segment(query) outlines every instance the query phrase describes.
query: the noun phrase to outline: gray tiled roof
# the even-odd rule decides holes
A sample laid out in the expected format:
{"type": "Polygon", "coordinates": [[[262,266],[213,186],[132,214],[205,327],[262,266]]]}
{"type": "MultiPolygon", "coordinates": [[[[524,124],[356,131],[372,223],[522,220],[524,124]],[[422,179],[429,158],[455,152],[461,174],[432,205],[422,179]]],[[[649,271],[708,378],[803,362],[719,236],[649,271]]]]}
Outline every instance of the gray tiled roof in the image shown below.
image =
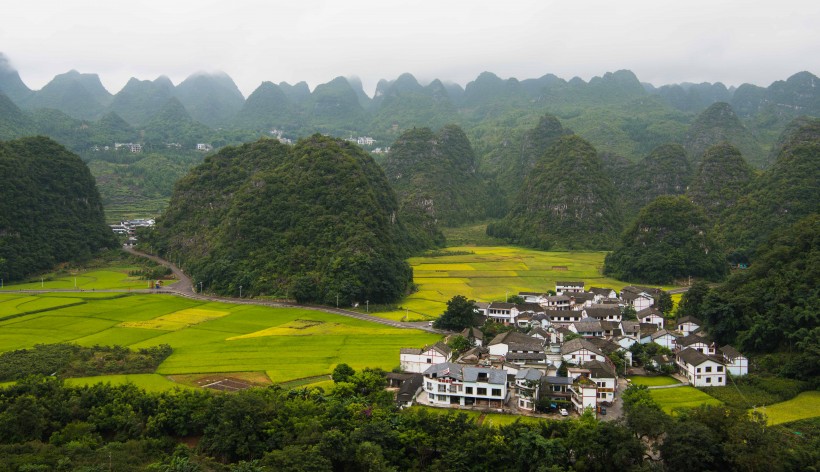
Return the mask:
{"type": "Polygon", "coordinates": [[[463,378],[464,382],[478,382],[479,373],[487,373],[487,383],[494,384],[505,384],[507,380],[507,370],[478,367],[463,367],[463,378]]]}
{"type": "Polygon", "coordinates": [[[578,351],[582,349],[586,349],[589,351],[598,355],[604,355],[602,351],[594,344],[588,340],[583,338],[576,338],[572,340],[565,343],[561,346],[561,354],[569,354],[578,351]]]}
{"type": "Polygon", "coordinates": [[[526,368],[518,371],[515,378],[518,380],[523,380],[521,379],[536,381],[540,380],[543,375],[541,371],[537,369],[526,368]]]}
{"type": "Polygon", "coordinates": [[[450,377],[459,380],[463,380],[462,367],[461,365],[449,362],[445,362],[443,363],[431,365],[424,373],[425,376],[446,377],[450,377]]]}

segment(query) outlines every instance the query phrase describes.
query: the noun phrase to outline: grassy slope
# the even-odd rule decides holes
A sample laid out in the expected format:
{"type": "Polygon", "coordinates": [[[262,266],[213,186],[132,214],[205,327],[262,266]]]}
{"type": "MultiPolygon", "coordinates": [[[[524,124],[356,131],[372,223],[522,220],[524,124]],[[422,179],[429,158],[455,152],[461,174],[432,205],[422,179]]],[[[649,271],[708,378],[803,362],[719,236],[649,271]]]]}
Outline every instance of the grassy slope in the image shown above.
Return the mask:
{"type": "Polygon", "coordinates": [[[790,400],[765,407],[762,411],[767,415],[769,425],[773,425],[791,422],[820,416],[820,391],[807,391],[790,400]]]}
{"type": "Polygon", "coordinates": [[[275,382],[330,373],[337,364],[344,362],[357,369],[365,367],[380,367],[388,370],[398,365],[399,347],[417,347],[439,340],[438,336],[414,330],[397,329],[358,320],[310,310],[269,308],[256,306],[201,302],[169,296],[133,295],[115,299],[88,299],[86,303],[0,321],[0,352],[30,347],[38,343],[73,342],[83,345],[106,344],[119,344],[137,348],[167,343],[174,347],[174,353],[157,369],[160,374],[175,374],[209,372],[264,371],[275,382]],[[188,318],[190,324],[157,323],[160,329],[145,328],[152,323],[134,324],[172,315],[187,314],[192,312],[228,313],[218,318],[188,318]]]}

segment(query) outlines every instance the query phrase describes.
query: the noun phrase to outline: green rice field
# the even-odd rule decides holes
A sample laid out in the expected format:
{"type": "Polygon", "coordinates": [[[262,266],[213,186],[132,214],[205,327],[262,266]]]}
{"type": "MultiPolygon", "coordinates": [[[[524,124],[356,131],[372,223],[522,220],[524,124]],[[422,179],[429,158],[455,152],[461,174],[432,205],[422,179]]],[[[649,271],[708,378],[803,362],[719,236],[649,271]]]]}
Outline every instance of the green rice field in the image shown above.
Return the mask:
{"type": "Polygon", "coordinates": [[[161,375],[157,374],[129,374],[125,375],[111,375],[65,379],[65,384],[71,386],[84,386],[99,383],[109,383],[113,385],[134,384],[134,385],[151,392],[158,392],[165,391],[176,388],[192,388],[187,385],[176,383],[161,375]]]}
{"type": "Polygon", "coordinates": [[[672,385],[680,383],[678,380],[668,376],[630,376],[631,383],[635,385],[646,385],[647,387],[658,386],[672,385]]]}
{"type": "Polygon", "coordinates": [[[820,391],[814,391],[801,392],[797,397],[787,401],[774,404],[757,410],[765,414],[770,425],[776,425],[820,416],[820,391]]]}
{"type": "Polygon", "coordinates": [[[144,289],[149,288],[150,281],[127,275],[134,267],[116,267],[102,270],[80,271],[73,273],[47,274],[41,279],[13,284],[4,284],[2,290],[75,290],[79,291],[115,289],[121,290],[134,289],[144,289]]]}
{"type": "Polygon", "coordinates": [[[605,277],[600,274],[606,252],[548,252],[511,246],[462,246],[446,248],[446,252],[463,252],[468,254],[410,258],[409,262],[414,272],[414,281],[419,290],[400,301],[396,310],[373,313],[374,315],[401,321],[414,321],[434,319],[444,312],[447,301],[457,294],[481,302],[504,301],[507,296],[515,295],[522,291],[543,292],[554,289],[557,280],[583,280],[587,286],[610,287],[619,290],[628,283],[605,277]]]}
{"type": "MultiPolygon", "coordinates": [[[[351,318],[306,309],[284,309],[259,306],[204,302],[171,296],[136,294],[98,299],[62,295],[58,297],[0,293],[0,352],[31,347],[35,344],[70,342],[85,346],[118,344],[134,348],[147,347],[165,343],[171,345],[175,352],[156,370],[160,375],[203,373],[264,372],[273,383],[327,374],[339,363],[347,363],[354,368],[377,367],[389,370],[398,365],[400,347],[418,347],[440,340],[439,336],[416,330],[394,328],[351,318]],[[22,315],[32,307],[39,308],[36,313],[22,315]]],[[[112,381],[131,381],[138,385],[160,388],[154,377],[124,376],[124,380],[106,379],[112,381]]]]}
{"type": "Polygon", "coordinates": [[[722,402],[695,388],[690,386],[663,389],[656,389],[650,390],[651,396],[661,407],[664,412],[671,415],[676,408],[693,408],[704,404],[717,405],[721,405],[722,402]]]}

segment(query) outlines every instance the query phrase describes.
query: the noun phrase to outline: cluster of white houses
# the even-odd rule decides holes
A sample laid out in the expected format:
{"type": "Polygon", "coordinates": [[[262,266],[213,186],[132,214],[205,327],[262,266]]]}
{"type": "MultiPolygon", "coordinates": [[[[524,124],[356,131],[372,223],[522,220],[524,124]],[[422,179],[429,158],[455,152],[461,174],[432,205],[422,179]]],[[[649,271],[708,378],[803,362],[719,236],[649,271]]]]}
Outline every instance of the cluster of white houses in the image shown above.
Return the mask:
{"type": "Polygon", "coordinates": [[[674,330],[665,330],[665,319],[654,305],[660,295],[660,290],[641,287],[626,287],[618,294],[614,290],[593,288],[586,292],[583,282],[557,282],[555,295],[521,292],[524,303],[479,303],[477,308],[486,319],[521,329],[503,332],[491,340],[485,340],[481,331],[475,328],[466,329],[460,334],[471,341],[474,347],[455,358],[450,348],[443,341],[421,348],[404,348],[399,352],[403,372],[419,376],[413,383],[416,392],[406,392],[401,398],[402,405],[417,402],[435,406],[505,408],[532,411],[539,400],[553,407],[568,407],[580,413],[588,409],[597,412],[614,401],[618,383],[616,369],[609,357],[613,352],[623,351],[628,364],[632,361],[628,348],[634,344],[655,342],[671,349],[675,356],[664,358],[653,358],[654,363],[676,365],[693,386],[725,386],[727,373],[744,376],[747,372],[749,361],[731,346],[717,347],[704,332],[700,321],[692,317],[681,318],[674,330]],[[632,305],[637,311],[638,320],[623,320],[622,309],[632,305]],[[557,375],[562,365],[566,367],[566,375],[557,375]]]}

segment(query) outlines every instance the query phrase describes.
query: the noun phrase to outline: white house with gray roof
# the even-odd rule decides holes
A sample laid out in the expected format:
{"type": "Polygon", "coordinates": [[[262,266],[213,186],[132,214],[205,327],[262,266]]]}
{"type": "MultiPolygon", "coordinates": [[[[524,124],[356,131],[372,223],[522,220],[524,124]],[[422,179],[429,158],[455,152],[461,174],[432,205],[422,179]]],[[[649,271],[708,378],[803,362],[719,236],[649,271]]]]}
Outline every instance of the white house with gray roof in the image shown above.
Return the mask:
{"type": "Polygon", "coordinates": [[[404,372],[423,373],[432,365],[438,364],[449,361],[453,351],[445,344],[440,341],[434,344],[426,346],[420,349],[414,348],[400,348],[400,364],[401,368],[404,372]]]}
{"type": "Polygon", "coordinates": [[[470,367],[448,362],[429,367],[424,373],[424,390],[427,394],[428,404],[436,406],[471,406],[493,408],[502,408],[508,399],[507,378],[507,371],[503,369],[497,369],[485,367],[470,367]]]}
{"type": "Polygon", "coordinates": [[[725,364],[719,359],[705,354],[697,350],[691,348],[687,348],[680,351],[676,354],[676,363],[684,375],[692,386],[697,387],[725,386],[726,382],[727,370],[725,364]]]}

